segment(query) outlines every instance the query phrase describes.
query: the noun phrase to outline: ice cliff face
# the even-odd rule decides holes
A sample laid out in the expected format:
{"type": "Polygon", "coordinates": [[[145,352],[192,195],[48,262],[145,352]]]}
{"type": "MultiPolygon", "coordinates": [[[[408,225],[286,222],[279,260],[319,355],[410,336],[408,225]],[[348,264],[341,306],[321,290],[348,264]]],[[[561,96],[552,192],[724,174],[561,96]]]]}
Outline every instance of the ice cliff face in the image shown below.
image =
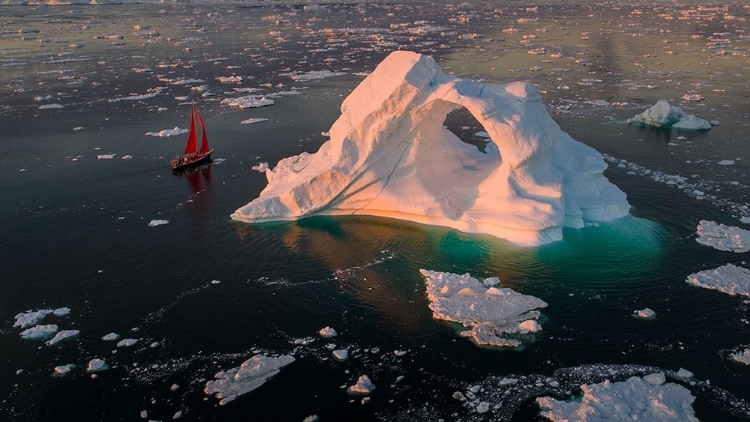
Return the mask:
{"type": "Polygon", "coordinates": [[[562,239],[563,226],[582,227],[585,221],[610,221],[627,215],[629,208],[625,194],[603,176],[606,165],[600,153],[565,134],[548,114],[536,89],[528,83],[519,82],[503,85],[472,82],[444,74],[432,58],[415,53],[398,51],[389,55],[343,102],[340,116],[330,130],[331,138],[314,154],[303,154],[281,160],[267,175],[269,183],[259,197],[232,214],[233,219],[252,223],[296,219],[313,215],[372,215],[448,227],[470,233],[485,233],[524,245],[538,245],[562,239]],[[485,129],[492,141],[483,152],[459,139],[443,125],[448,112],[465,107],[485,129]]]}

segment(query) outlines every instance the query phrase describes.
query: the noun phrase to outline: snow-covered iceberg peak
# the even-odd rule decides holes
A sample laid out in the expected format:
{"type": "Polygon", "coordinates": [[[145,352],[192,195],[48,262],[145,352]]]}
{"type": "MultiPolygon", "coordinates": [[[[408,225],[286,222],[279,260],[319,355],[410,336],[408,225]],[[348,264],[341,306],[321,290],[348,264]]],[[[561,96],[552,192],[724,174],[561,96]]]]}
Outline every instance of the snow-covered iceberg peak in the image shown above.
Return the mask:
{"type": "Polygon", "coordinates": [[[601,155],[593,149],[574,140],[560,129],[547,112],[536,89],[528,83],[518,82],[504,85],[475,82],[446,75],[431,57],[398,50],[390,54],[343,102],[340,116],[330,130],[330,139],[314,154],[305,153],[281,160],[273,170],[266,172],[269,183],[259,197],[232,214],[233,219],[252,223],[296,219],[313,215],[373,215],[447,227],[470,233],[485,233],[523,245],[538,245],[562,239],[563,226],[582,227],[585,221],[609,221],[628,215],[629,207],[625,194],[603,176],[606,165],[601,155]],[[484,151],[464,142],[442,125],[449,112],[463,107],[468,110],[484,128],[491,140],[484,151]]]}

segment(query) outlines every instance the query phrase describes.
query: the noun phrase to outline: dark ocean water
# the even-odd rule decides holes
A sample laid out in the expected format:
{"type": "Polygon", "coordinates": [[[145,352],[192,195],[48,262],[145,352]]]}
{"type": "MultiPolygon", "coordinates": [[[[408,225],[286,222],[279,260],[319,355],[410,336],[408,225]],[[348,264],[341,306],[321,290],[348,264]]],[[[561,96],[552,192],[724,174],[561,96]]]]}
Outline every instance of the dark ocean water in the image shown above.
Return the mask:
{"type": "MultiPolygon", "coordinates": [[[[550,374],[556,369],[591,364],[652,366],[667,370],[688,369],[712,388],[694,389],[696,415],[705,422],[749,419],[731,403],[750,400],[750,368],[726,359],[728,352],[750,344],[748,300],[687,285],[687,275],[728,263],[744,265],[745,255],[714,250],[694,242],[696,227],[702,218],[747,228],[738,218],[748,214],[748,88],[742,85],[749,68],[746,22],[725,16],[748,16],[748,9],[733,4],[715,20],[664,21],[662,8],[594,6],[542,6],[524,33],[538,35],[533,42],[590,60],[591,66],[543,63],[545,72],[526,72],[529,46],[517,44],[523,33],[502,32],[527,14],[526,6],[333,4],[324,9],[289,5],[241,6],[92,6],[48,8],[4,7],[1,108],[4,131],[0,178],[4,206],[0,207],[0,274],[0,410],[7,420],[169,420],[179,411],[186,420],[301,420],[316,413],[323,420],[469,420],[494,417],[475,413],[450,396],[491,376],[550,374]],[[524,78],[537,84],[562,130],[610,157],[609,179],[628,194],[633,216],[612,223],[565,231],[564,241],[536,248],[520,248],[494,238],[378,218],[311,218],[291,223],[248,225],[232,221],[228,215],[260,194],[267,180],[251,166],[319,149],[343,99],[388,52],[403,47],[434,55],[449,72],[499,83],[524,78]],[[499,278],[504,286],[545,300],[541,330],[516,351],[481,348],[458,335],[458,327],[431,319],[421,268],[499,278]],[[291,354],[297,359],[260,388],[224,406],[202,392],[207,379],[258,354],[291,354]],[[666,131],[627,126],[621,123],[661,98],[677,98],[695,88],[706,94],[705,102],[679,104],[721,124],[705,133],[666,131]],[[167,161],[182,150],[187,135],[166,138],[146,137],[144,133],[189,125],[189,101],[197,102],[207,126],[216,161],[193,171],[172,174],[167,161]],[[76,339],[53,346],[22,340],[13,324],[19,311],[70,307],[68,317],[47,316],[44,322],[82,331],[76,339]],[[238,111],[219,103],[237,87],[261,87],[268,93],[297,89],[299,94],[279,96],[271,107],[238,111]],[[378,386],[366,405],[343,390],[364,373],[378,386]],[[338,70],[346,76],[296,83],[283,73],[338,70]],[[704,198],[660,181],[655,174],[681,174],[704,198]],[[139,341],[134,347],[120,349],[100,338],[111,331],[139,341]],[[92,379],[83,369],[91,358],[105,359],[111,368],[92,379]],[[169,83],[178,78],[200,78],[208,88],[200,91],[169,83]],[[350,350],[350,359],[342,364],[330,358],[329,342],[350,350]],[[51,377],[55,366],[72,363],[79,367],[63,378],[51,377]],[[48,95],[63,108],[42,110],[34,97],[48,95]],[[109,101],[159,88],[158,96],[140,100],[109,101]],[[633,312],[648,307],[657,312],[656,320],[634,319],[633,312]],[[593,13],[626,25],[621,30],[590,19],[593,13]],[[340,335],[327,341],[316,334],[324,326],[333,326],[340,335]],[[243,75],[241,85],[222,85],[215,77],[243,75]],[[665,37],[680,50],[680,58],[662,53],[665,37]],[[709,37],[731,39],[719,55],[709,37]],[[161,34],[144,37],[135,26],[148,24],[161,34]],[[630,102],[627,106],[591,105],[587,100],[630,102]],[[659,82],[661,88],[631,90],[631,85],[659,82]],[[265,123],[239,124],[250,117],[269,118],[265,123]],[[20,27],[39,30],[22,41],[20,27]],[[304,347],[293,343],[306,336],[316,339],[304,347]],[[95,38],[122,33],[122,41],[95,38]],[[722,159],[736,160],[733,166],[716,165],[722,159]],[[736,397],[721,399],[723,389],[736,397]],[[151,220],[169,221],[151,228],[151,220]]],[[[445,125],[468,142],[480,142],[473,134],[483,129],[466,112],[450,115],[445,125]]],[[[539,409],[526,399],[514,420],[534,420],[539,409]]]]}

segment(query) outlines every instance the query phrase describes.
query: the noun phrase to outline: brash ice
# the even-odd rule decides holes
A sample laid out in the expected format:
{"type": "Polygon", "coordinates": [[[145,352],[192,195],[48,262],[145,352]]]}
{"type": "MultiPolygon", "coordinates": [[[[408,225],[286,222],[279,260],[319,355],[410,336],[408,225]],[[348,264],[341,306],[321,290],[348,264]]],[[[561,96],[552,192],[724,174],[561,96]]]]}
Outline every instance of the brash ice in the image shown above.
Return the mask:
{"type": "Polygon", "coordinates": [[[491,84],[471,81],[444,74],[432,58],[412,52],[398,51],[390,54],[343,102],[340,116],[330,130],[330,139],[314,154],[305,153],[280,160],[275,168],[266,172],[269,183],[257,198],[232,214],[233,219],[252,223],[297,219],[314,215],[372,215],[452,228],[469,233],[485,233],[522,245],[539,245],[562,239],[562,227],[581,227],[587,222],[611,221],[627,215],[630,207],[624,193],[603,176],[606,165],[601,155],[592,148],[574,140],[560,129],[545,109],[538,92],[530,83],[491,84]],[[442,125],[449,112],[465,107],[484,128],[492,139],[483,152],[473,145],[464,142],[442,125]]]}

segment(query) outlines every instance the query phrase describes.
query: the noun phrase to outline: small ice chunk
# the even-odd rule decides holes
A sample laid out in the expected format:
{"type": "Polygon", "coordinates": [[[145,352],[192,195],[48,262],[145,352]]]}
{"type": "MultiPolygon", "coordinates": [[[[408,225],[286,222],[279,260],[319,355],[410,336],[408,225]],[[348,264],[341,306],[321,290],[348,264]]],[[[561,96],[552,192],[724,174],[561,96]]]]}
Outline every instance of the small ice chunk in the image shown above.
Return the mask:
{"type": "Polygon", "coordinates": [[[479,404],[476,408],[476,412],[482,414],[480,413],[485,413],[489,411],[490,407],[488,402],[484,401],[483,401],[479,403],[479,404]]]}
{"type": "Polygon", "coordinates": [[[266,118],[251,118],[241,121],[241,124],[245,125],[248,124],[260,123],[261,122],[268,121],[268,119],[266,118]]]}
{"type": "Polygon", "coordinates": [[[68,364],[64,365],[55,366],[53,376],[61,377],[66,375],[72,370],[76,368],[76,364],[68,364]]]}
{"type": "Polygon", "coordinates": [[[256,108],[274,105],[274,100],[265,97],[252,95],[242,97],[227,99],[222,100],[220,104],[225,105],[232,107],[236,107],[241,109],[256,108]]]}
{"type": "Polygon", "coordinates": [[[334,350],[332,353],[333,357],[338,361],[344,361],[349,358],[348,357],[349,355],[347,350],[345,349],[342,349],[338,350],[334,350]]]}
{"type": "Polygon", "coordinates": [[[50,309],[42,309],[35,311],[31,311],[20,313],[15,316],[15,322],[13,327],[27,328],[38,324],[43,319],[48,315],[54,312],[50,309]]]}
{"type": "Polygon", "coordinates": [[[311,415],[302,420],[304,421],[302,422],[318,422],[319,420],[319,416],[317,415],[311,415]]]}
{"type": "Polygon", "coordinates": [[[643,377],[643,380],[650,384],[655,386],[659,386],[663,385],[666,381],[665,375],[662,373],[653,373],[655,374],[650,374],[643,377]]]}
{"type": "Polygon", "coordinates": [[[68,315],[71,311],[71,309],[66,307],[62,307],[62,308],[55,309],[53,312],[53,315],[58,316],[58,317],[68,315]]]}
{"type": "Polygon", "coordinates": [[[394,350],[393,353],[395,356],[400,357],[401,357],[407,354],[407,351],[398,350],[394,350]]]}
{"type": "Polygon", "coordinates": [[[168,224],[169,222],[168,220],[158,219],[154,219],[149,222],[148,227],[153,227],[161,225],[168,224]]]}
{"type": "Polygon", "coordinates": [[[336,336],[337,332],[332,328],[328,326],[327,326],[318,331],[320,335],[320,336],[324,338],[331,338],[336,336]]]}
{"type": "Polygon", "coordinates": [[[736,266],[732,264],[728,264],[711,270],[706,270],[690,275],[686,280],[689,284],[708,289],[712,289],[732,295],[737,295],[750,296],[750,271],[745,268],[736,266]]]}
{"type": "Polygon", "coordinates": [[[750,349],[746,347],[746,349],[737,352],[730,355],[731,359],[735,361],[736,362],[746,365],[750,365],[750,349]]]}
{"type": "Polygon", "coordinates": [[[681,368],[677,371],[676,376],[679,378],[684,379],[688,379],[692,378],[694,374],[690,371],[683,368],[681,368]]]}
{"type": "Polygon", "coordinates": [[[634,314],[636,316],[643,319],[652,319],[656,314],[654,311],[649,308],[645,308],[645,309],[635,311],[634,314]]]}
{"type": "Polygon", "coordinates": [[[220,399],[219,405],[224,405],[232,401],[241,395],[252,391],[259,387],[269,379],[278,373],[282,367],[294,362],[295,358],[288,355],[284,355],[277,357],[269,357],[262,355],[257,355],[242,363],[239,368],[234,368],[227,371],[221,371],[214,375],[215,379],[206,383],[204,390],[205,394],[210,395],[215,394],[216,398],[220,399]]]}
{"type": "Polygon", "coordinates": [[[183,412],[181,411],[176,411],[172,418],[174,420],[182,418],[183,414],[183,412]]]}
{"type": "Polygon", "coordinates": [[[73,338],[80,334],[80,330],[61,330],[51,339],[46,343],[51,346],[56,345],[65,340],[73,338]]]}
{"type": "Polygon", "coordinates": [[[733,160],[725,159],[723,160],[722,160],[717,163],[718,165],[727,166],[734,165],[735,163],[735,161],[733,160]]]}
{"type": "Polygon", "coordinates": [[[46,340],[54,336],[58,330],[58,326],[53,324],[46,325],[37,325],[31,328],[26,329],[20,333],[21,337],[26,340],[46,340]]]}
{"type": "Polygon", "coordinates": [[[111,160],[118,154],[99,154],[101,155],[97,155],[97,159],[100,160],[111,160]]]}
{"type": "Polygon", "coordinates": [[[369,394],[376,388],[367,375],[363,375],[358,378],[358,380],[356,384],[347,388],[347,392],[354,395],[365,395],[369,394]]]}
{"type": "Polygon", "coordinates": [[[255,170],[262,173],[262,172],[266,172],[269,168],[269,167],[268,163],[264,162],[262,162],[257,165],[253,166],[252,165],[252,170],[255,170]]]}
{"type": "Polygon", "coordinates": [[[189,129],[185,128],[174,127],[173,129],[166,129],[156,132],[149,132],[145,133],[145,136],[158,137],[168,137],[180,135],[189,132],[189,129]]]}
{"type": "Polygon", "coordinates": [[[649,126],[695,130],[706,130],[712,128],[708,121],[686,113],[682,109],[678,107],[671,106],[667,100],[659,100],[655,105],[650,107],[642,113],[637,115],[630,119],[628,119],[628,123],[649,126]]]}
{"type": "Polygon", "coordinates": [[[108,369],[109,369],[109,367],[105,361],[101,359],[97,358],[96,358],[89,361],[86,371],[89,373],[104,371],[108,369]]]}
{"type": "Polygon", "coordinates": [[[138,339],[128,338],[120,340],[117,344],[117,347],[130,347],[134,345],[138,342],[138,339]]]}
{"type": "Polygon", "coordinates": [[[120,335],[116,333],[112,332],[108,334],[102,337],[103,342],[104,341],[117,341],[120,339],[120,335]]]}

